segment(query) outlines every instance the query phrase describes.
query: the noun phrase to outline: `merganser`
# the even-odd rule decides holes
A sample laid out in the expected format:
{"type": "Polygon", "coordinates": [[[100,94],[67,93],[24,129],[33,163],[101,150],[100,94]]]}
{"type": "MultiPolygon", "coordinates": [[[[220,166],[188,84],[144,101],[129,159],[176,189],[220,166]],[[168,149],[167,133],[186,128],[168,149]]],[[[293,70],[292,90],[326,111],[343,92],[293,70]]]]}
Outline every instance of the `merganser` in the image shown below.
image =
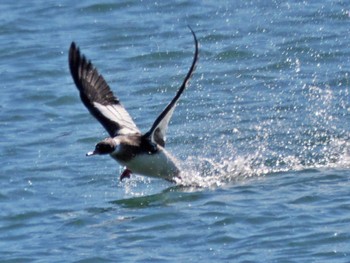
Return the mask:
{"type": "Polygon", "coordinates": [[[120,176],[120,180],[130,177],[131,173],[152,177],[162,178],[172,182],[176,178],[180,178],[180,169],[178,165],[178,161],[165,149],[165,136],[169,121],[173,113],[178,100],[187,86],[192,75],[195,69],[198,58],[198,42],[194,31],[189,27],[193,35],[195,46],[195,50],[193,60],[190,68],[182,84],[174,97],[154,122],[150,130],[143,135],[128,113],[118,99],[112,92],[109,86],[102,76],[98,72],[91,62],[86,59],[84,55],[81,55],[80,51],[76,44],[72,41],[69,52],[69,66],[72,77],[80,93],[80,97],[83,103],[92,115],[99,121],[109,134],[111,136],[96,144],[94,151],[88,152],[86,156],[108,154],[120,164],[126,167],[124,171],[120,176]]]}

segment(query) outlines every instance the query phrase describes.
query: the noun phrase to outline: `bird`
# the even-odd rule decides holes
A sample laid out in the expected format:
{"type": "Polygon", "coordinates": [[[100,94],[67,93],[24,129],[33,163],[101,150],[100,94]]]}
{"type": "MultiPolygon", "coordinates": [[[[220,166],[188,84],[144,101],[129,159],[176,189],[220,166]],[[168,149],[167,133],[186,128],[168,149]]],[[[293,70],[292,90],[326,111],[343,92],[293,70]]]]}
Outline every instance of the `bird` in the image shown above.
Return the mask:
{"type": "Polygon", "coordinates": [[[175,183],[176,179],[181,179],[181,171],[178,160],[168,152],[165,148],[166,133],[168,125],[178,101],[181,95],[188,85],[191,78],[196,68],[199,55],[199,44],[195,33],[189,25],[189,28],[193,36],[195,48],[192,63],[183,81],[176,94],[156,119],[151,127],[146,133],[142,133],[122,104],[117,96],[115,96],[104,78],[98,71],[94,65],[81,53],[79,48],[74,41],[71,43],[69,51],[68,62],[71,75],[80,95],[81,100],[92,116],[96,118],[109,134],[109,137],[97,143],[93,151],[86,153],[86,156],[99,155],[109,155],[125,168],[119,179],[130,178],[131,174],[136,174],[156,178],[161,178],[175,183]]]}

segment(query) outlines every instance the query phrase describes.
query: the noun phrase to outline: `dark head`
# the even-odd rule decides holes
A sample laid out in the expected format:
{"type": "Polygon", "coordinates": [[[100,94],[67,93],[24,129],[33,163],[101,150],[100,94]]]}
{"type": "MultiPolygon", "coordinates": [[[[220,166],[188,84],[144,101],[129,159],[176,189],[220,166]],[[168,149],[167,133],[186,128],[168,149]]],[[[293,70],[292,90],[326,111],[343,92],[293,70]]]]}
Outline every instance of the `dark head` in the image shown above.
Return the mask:
{"type": "Polygon", "coordinates": [[[95,149],[94,151],[90,152],[89,152],[85,155],[88,156],[99,154],[99,155],[106,154],[111,154],[116,148],[116,143],[112,138],[108,138],[96,144],[95,149]]]}

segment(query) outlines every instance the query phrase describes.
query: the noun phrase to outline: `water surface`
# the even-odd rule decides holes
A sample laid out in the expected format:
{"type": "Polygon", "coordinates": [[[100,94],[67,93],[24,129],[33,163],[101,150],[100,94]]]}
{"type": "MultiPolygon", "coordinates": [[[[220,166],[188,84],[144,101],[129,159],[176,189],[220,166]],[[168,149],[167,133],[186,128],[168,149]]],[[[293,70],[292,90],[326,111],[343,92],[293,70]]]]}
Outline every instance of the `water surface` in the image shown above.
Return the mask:
{"type": "Polygon", "coordinates": [[[349,179],[350,158],[349,131],[350,106],[349,99],[349,37],[350,9],[347,1],[221,1],[192,2],[110,1],[90,1],[72,4],[68,1],[16,1],[2,1],[0,21],[0,139],[1,168],[0,173],[0,262],[198,262],[349,262],[350,220],[349,179]],[[119,182],[118,177],[123,168],[107,156],[86,158],[85,153],[93,149],[95,143],[107,136],[101,125],[90,116],[82,104],[68,70],[67,55],[71,41],[75,41],[103,75],[143,132],[148,131],[156,117],[170,100],[181,83],[190,65],[194,49],[192,36],[186,25],[191,25],[200,41],[200,60],[190,85],[181,99],[168,130],[167,148],[179,159],[183,168],[183,180],[180,185],[134,175],[130,180],[119,182]]]}

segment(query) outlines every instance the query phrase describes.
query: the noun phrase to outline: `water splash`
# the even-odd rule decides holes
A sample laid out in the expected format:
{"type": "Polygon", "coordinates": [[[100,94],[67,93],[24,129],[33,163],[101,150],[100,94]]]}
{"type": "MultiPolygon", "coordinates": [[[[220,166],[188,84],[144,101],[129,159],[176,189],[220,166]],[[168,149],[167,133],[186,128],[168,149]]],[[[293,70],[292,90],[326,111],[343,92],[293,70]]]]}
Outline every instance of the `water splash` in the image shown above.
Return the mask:
{"type": "Polygon", "coordinates": [[[305,147],[305,152],[295,155],[284,155],[281,153],[276,153],[264,156],[264,152],[258,152],[245,156],[240,156],[223,158],[219,161],[213,158],[203,157],[197,157],[191,156],[186,159],[181,179],[177,179],[176,183],[183,186],[205,188],[214,188],[223,186],[232,183],[244,180],[251,177],[266,176],[264,175],[293,171],[299,171],[307,169],[336,168],[350,168],[350,142],[340,139],[332,139],[323,146],[323,155],[307,153],[309,149],[305,147]]]}
{"type": "MultiPolygon", "coordinates": [[[[256,120],[251,122],[249,133],[246,137],[242,137],[238,140],[231,139],[239,133],[240,128],[231,129],[232,133],[225,136],[220,136],[220,141],[205,143],[205,148],[202,155],[189,157],[185,160],[182,178],[176,183],[187,186],[209,187],[217,187],[251,177],[293,171],[298,171],[306,169],[343,168],[350,168],[350,152],[349,131],[347,123],[344,119],[349,113],[349,106],[343,96],[346,92],[334,90],[328,85],[318,86],[314,84],[302,86],[295,96],[296,102],[292,105],[262,107],[256,120]]],[[[283,97],[279,102],[286,102],[283,97]]],[[[207,142],[212,141],[209,137],[207,142]]]]}
{"type": "MultiPolygon", "coordinates": [[[[220,187],[250,178],[293,171],[301,171],[305,169],[350,168],[350,128],[347,121],[350,113],[349,92],[346,87],[339,86],[335,87],[325,83],[318,84],[315,77],[311,84],[303,84],[280,91],[276,85],[260,87],[250,87],[248,91],[239,96],[235,95],[232,102],[228,100],[221,104],[215,102],[222,97],[203,100],[208,110],[208,114],[200,114],[196,111],[192,111],[194,115],[190,126],[195,132],[184,132],[179,137],[187,138],[187,147],[179,147],[180,151],[186,150],[182,155],[182,179],[175,182],[179,185],[192,187],[209,188],[220,187]],[[199,127],[210,127],[210,131],[202,131],[199,127]]],[[[140,180],[125,185],[127,194],[132,193],[139,183],[152,186],[153,182],[140,180]]],[[[155,188],[146,186],[153,189],[135,194],[145,195],[155,188]]],[[[184,142],[179,139],[179,145],[184,142]]],[[[166,183],[160,187],[167,187],[166,183]]]]}

